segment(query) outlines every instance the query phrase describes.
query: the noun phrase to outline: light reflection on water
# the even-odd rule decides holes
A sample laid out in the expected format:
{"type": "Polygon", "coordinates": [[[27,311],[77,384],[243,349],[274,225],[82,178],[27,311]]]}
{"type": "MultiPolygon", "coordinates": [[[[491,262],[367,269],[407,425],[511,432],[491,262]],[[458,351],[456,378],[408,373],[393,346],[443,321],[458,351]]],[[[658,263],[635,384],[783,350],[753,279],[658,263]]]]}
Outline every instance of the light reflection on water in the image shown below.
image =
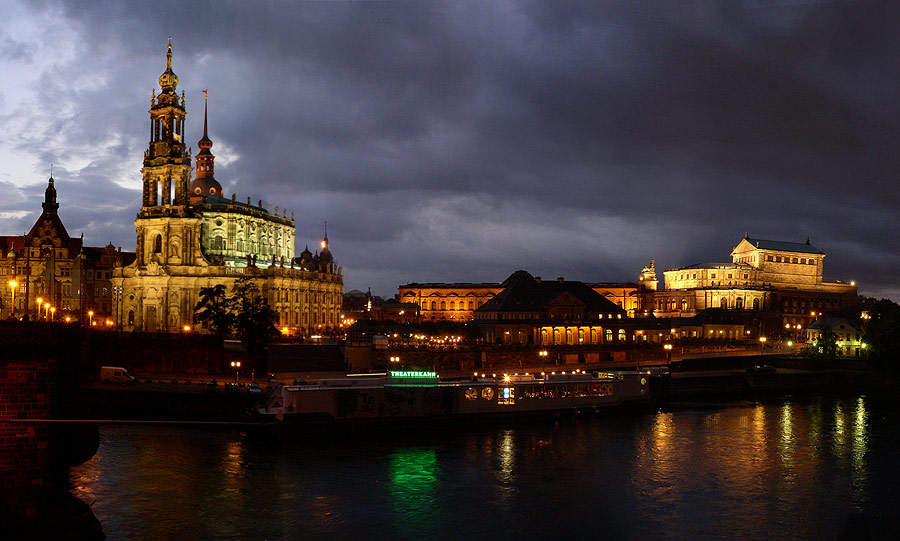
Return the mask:
{"type": "Polygon", "coordinates": [[[874,403],[866,396],[696,405],[659,413],[610,412],[553,422],[545,419],[477,425],[452,424],[433,430],[382,430],[339,436],[303,432],[281,437],[153,426],[101,426],[101,449],[93,460],[73,470],[73,492],[92,506],[110,538],[451,538],[491,536],[641,538],[834,538],[843,530],[850,513],[890,514],[900,502],[894,488],[900,479],[894,460],[900,441],[900,418],[895,403],[874,403]]]}

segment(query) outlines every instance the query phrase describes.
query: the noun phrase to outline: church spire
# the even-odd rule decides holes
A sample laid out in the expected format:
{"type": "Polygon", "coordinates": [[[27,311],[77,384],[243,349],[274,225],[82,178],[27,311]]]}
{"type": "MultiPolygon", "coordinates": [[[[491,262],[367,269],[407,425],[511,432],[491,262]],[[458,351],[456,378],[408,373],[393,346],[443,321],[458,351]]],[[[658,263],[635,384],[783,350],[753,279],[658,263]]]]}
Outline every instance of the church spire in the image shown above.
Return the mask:
{"type": "Polygon", "coordinates": [[[208,136],[208,90],[203,91],[205,100],[204,109],[204,124],[203,137],[199,140],[198,145],[200,149],[196,157],[195,179],[191,182],[190,186],[191,202],[196,203],[205,196],[222,196],[222,186],[214,177],[214,156],[210,150],[213,145],[212,141],[208,136]]]}
{"type": "Polygon", "coordinates": [[[45,199],[42,205],[42,207],[46,213],[56,213],[59,207],[57,200],[57,193],[54,184],[54,179],[51,174],[49,179],[48,186],[45,192],[45,199]]]}

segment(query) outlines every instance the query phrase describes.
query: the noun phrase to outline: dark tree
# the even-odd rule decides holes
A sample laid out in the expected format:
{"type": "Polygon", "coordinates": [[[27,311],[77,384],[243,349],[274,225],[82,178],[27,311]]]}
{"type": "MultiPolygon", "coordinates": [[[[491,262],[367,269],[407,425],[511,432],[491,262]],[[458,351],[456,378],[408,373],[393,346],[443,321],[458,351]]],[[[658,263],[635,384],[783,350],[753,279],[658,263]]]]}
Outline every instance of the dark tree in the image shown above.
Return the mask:
{"type": "Polygon", "coordinates": [[[226,297],[226,287],[221,284],[211,287],[201,288],[199,294],[199,299],[195,309],[194,320],[200,323],[206,323],[211,332],[221,335],[229,332],[234,322],[234,314],[230,311],[229,303],[226,297]]]}
{"type": "Polygon", "coordinates": [[[245,276],[235,282],[232,288],[232,297],[228,300],[229,308],[234,317],[235,327],[237,333],[251,351],[267,344],[269,340],[276,336],[278,332],[274,322],[277,318],[275,311],[268,305],[268,301],[253,281],[245,276]]]}

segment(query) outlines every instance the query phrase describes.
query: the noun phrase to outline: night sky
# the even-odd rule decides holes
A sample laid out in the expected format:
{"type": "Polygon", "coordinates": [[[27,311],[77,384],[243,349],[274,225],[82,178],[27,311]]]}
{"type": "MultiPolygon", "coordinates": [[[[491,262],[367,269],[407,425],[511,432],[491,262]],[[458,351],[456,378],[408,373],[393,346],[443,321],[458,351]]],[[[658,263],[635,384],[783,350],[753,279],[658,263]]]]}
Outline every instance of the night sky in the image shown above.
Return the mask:
{"type": "Polygon", "coordinates": [[[24,234],[37,218],[52,163],[62,219],[72,237],[84,233],[86,245],[135,248],[134,218],[140,207],[141,161],[148,143],[150,95],[164,69],[167,38],[173,36],[173,68],[187,97],[187,140],[196,154],[203,123],[203,88],[209,88],[209,121],[217,177],[226,193],[295,212],[298,251],[317,248],[327,219],[331,250],[344,270],[344,287],[391,297],[404,282],[499,282],[519,268],[541,277],[589,281],[635,281],[642,266],[655,258],[658,270],[711,261],[730,261],[730,252],[747,231],[755,238],[811,243],[826,250],[825,278],[856,280],[862,295],[900,299],[900,187],[900,2],[723,1],[635,2],[466,2],[324,3],[276,2],[48,2],[0,0],[0,235],[24,234]]]}

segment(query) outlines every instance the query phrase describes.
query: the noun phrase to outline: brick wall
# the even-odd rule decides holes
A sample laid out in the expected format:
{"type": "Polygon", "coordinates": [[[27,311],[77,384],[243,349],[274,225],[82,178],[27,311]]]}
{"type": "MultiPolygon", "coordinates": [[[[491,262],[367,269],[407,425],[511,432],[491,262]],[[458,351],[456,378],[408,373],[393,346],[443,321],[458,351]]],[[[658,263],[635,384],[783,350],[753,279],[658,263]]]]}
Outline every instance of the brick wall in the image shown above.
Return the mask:
{"type": "Polygon", "coordinates": [[[18,519],[35,516],[54,499],[68,492],[68,443],[65,425],[42,422],[38,419],[61,418],[68,414],[77,395],[77,379],[78,360],[76,343],[62,338],[41,342],[25,339],[19,344],[5,343],[0,350],[0,523],[6,522],[13,523],[18,519]]]}

